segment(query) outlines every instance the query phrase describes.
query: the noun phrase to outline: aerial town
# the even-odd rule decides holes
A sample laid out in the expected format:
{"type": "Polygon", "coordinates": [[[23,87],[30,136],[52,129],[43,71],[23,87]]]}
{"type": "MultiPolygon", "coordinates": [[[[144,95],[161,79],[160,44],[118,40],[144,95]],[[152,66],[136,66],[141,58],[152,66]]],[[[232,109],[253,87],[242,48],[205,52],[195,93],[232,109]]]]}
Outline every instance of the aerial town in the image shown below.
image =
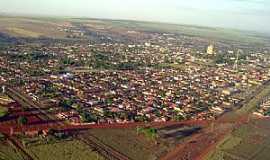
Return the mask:
{"type": "MultiPolygon", "coordinates": [[[[19,146],[25,143],[24,136],[35,137],[42,135],[46,137],[52,133],[51,129],[68,130],[63,127],[84,129],[95,127],[99,128],[129,126],[137,126],[137,131],[142,131],[138,127],[145,124],[156,124],[161,125],[195,122],[197,130],[197,124],[212,122],[229,113],[240,110],[255,96],[270,83],[270,46],[264,45],[258,47],[239,42],[227,40],[210,39],[199,36],[193,36],[163,31],[145,31],[140,29],[124,28],[111,30],[98,26],[88,26],[83,24],[67,22],[57,24],[56,31],[64,35],[64,39],[43,37],[35,38],[19,38],[15,39],[5,34],[0,35],[4,39],[13,42],[0,47],[0,83],[1,87],[0,104],[9,109],[1,109],[0,133],[8,136],[21,135],[11,142],[19,146]]],[[[269,101],[265,95],[262,100],[256,104],[257,109],[253,112],[252,117],[270,117],[269,101]]],[[[106,157],[101,148],[106,149],[102,143],[100,148],[94,148],[106,159],[119,156],[117,152],[107,149],[105,153],[114,153],[106,157]]],[[[168,133],[162,129],[159,137],[165,137],[161,133],[168,133]]],[[[155,157],[163,157],[163,153],[155,157]]],[[[225,130],[219,128],[220,133],[225,130]]],[[[215,140],[209,140],[210,144],[215,140]]]]}
{"type": "Polygon", "coordinates": [[[188,47],[178,44],[173,35],[159,35],[158,37],[162,43],[154,44],[150,42],[143,44],[106,43],[98,44],[91,43],[71,44],[56,43],[47,45],[18,45],[1,52],[1,68],[2,72],[0,76],[1,82],[14,87],[44,106],[53,106],[50,110],[60,119],[68,120],[72,123],[120,123],[162,121],[196,119],[214,119],[218,116],[239,106],[247,93],[252,92],[259,86],[270,80],[270,71],[267,67],[270,63],[270,57],[265,55],[269,51],[245,51],[253,53],[245,54],[234,48],[220,50],[212,45],[203,47],[204,49],[200,50],[192,46],[188,47]],[[219,52],[228,52],[228,59],[216,57],[219,52]],[[87,119],[82,115],[86,114],[92,115],[87,119]],[[174,45],[170,40],[176,41],[174,45]],[[222,63],[220,59],[226,59],[222,63]],[[161,45],[164,43],[172,45],[161,45]]]}

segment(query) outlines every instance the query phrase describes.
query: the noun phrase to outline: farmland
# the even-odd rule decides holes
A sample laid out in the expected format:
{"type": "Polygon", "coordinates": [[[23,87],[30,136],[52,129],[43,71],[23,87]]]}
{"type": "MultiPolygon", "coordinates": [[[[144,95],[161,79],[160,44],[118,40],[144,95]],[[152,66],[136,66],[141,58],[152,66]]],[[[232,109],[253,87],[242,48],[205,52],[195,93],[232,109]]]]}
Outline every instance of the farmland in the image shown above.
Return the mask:
{"type": "Polygon", "coordinates": [[[1,17],[0,15],[0,32],[5,33],[11,36],[16,37],[24,37],[37,38],[41,36],[56,38],[65,38],[65,36],[66,36],[64,32],[61,32],[56,29],[59,24],[61,24],[61,21],[57,21],[57,23],[52,19],[34,19],[19,17],[1,17]]]}
{"type": "Polygon", "coordinates": [[[8,31],[17,35],[25,36],[28,37],[26,36],[33,37],[38,37],[42,35],[42,34],[35,32],[34,32],[27,30],[19,28],[14,28],[16,27],[12,28],[8,28],[8,31]]]}
{"type": "Polygon", "coordinates": [[[119,35],[132,36],[132,34],[126,33],[131,30],[135,30],[141,32],[165,32],[175,34],[199,37],[204,38],[209,38],[212,40],[216,40],[240,42],[261,44],[269,42],[269,38],[264,35],[252,32],[248,33],[244,31],[236,30],[232,29],[216,28],[205,27],[188,25],[170,24],[166,24],[154,22],[115,20],[92,19],[84,18],[66,18],[62,19],[58,18],[42,17],[35,18],[31,17],[8,17],[0,16],[0,32],[8,34],[15,37],[26,37],[37,38],[43,36],[43,37],[58,38],[67,38],[68,33],[62,30],[58,30],[57,27],[65,26],[73,28],[77,26],[82,26],[91,33],[95,31],[107,33],[112,33],[116,36],[119,35]]]}
{"type": "Polygon", "coordinates": [[[147,31],[154,32],[152,31],[161,32],[168,32],[173,33],[182,34],[190,36],[196,36],[206,38],[206,37],[211,39],[212,40],[219,40],[240,42],[253,43],[263,43],[264,40],[269,39],[264,37],[263,35],[258,35],[255,33],[250,33],[248,34],[243,31],[231,29],[217,28],[203,27],[201,26],[189,25],[167,24],[154,22],[150,22],[130,21],[122,21],[114,20],[112,21],[106,21],[106,24],[115,27],[119,27],[135,29],[143,31],[147,31]]]}

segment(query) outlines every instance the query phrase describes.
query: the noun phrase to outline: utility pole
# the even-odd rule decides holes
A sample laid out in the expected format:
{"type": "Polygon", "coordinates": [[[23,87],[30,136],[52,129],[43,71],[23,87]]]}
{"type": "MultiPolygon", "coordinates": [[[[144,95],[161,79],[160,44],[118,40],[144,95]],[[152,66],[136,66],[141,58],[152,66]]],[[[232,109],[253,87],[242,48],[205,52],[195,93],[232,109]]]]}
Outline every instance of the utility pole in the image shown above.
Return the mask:
{"type": "Polygon", "coordinates": [[[239,55],[244,52],[242,51],[244,50],[238,49],[237,52],[236,60],[235,60],[233,68],[234,70],[238,70],[238,69],[239,55]]]}

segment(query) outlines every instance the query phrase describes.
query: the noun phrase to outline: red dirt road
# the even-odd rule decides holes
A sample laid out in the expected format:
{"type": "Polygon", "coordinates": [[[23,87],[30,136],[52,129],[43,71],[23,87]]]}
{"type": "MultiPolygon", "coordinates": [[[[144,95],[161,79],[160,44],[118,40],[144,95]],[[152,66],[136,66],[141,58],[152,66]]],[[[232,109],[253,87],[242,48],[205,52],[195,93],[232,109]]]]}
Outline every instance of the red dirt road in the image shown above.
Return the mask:
{"type": "Polygon", "coordinates": [[[168,122],[162,122],[142,123],[125,123],[121,124],[117,123],[113,124],[79,124],[75,125],[69,124],[59,126],[59,124],[57,123],[52,122],[44,123],[39,123],[32,125],[27,125],[23,126],[11,124],[12,125],[1,125],[0,128],[0,132],[7,134],[9,134],[12,127],[14,133],[30,132],[35,131],[52,129],[61,130],[81,130],[92,129],[111,128],[135,128],[141,126],[148,126],[157,127],[157,128],[176,124],[189,125],[206,125],[208,121],[199,121],[195,120],[193,121],[173,122],[174,121],[168,122]]]}

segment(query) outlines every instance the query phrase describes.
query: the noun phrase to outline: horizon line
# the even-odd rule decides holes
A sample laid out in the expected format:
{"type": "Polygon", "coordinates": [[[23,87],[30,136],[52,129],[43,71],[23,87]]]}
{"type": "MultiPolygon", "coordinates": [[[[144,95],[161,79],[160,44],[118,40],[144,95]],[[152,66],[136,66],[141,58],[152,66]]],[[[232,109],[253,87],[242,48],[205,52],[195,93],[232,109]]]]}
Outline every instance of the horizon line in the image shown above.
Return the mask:
{"type": "Polygon", "coordinates": [[[131,21],[135,22],[152,23],[157,23],[162,24],[173,25],[178,26],[176,25],[183,26],[199,27],[213,29],[217,29],[232,30],[240,32],[250,32],[258,34],[267,34],[269,37],[270,35],[270,31],[260,31],[247,29],[243,29],[230,27],[212,26],[208,25],[204,25],[188,23],[181,23],[165,21],[157,21],[145,20],[135,19],[117,18],[109,18],[99,17],[81,16],[74,16],[56,15],[42,14],[24,13],[19,13],[1,12],[0,10],[0,16],[20,17],[23,18],[43,18],[68,19],[86,19],[110,21],[131,21]]]}

